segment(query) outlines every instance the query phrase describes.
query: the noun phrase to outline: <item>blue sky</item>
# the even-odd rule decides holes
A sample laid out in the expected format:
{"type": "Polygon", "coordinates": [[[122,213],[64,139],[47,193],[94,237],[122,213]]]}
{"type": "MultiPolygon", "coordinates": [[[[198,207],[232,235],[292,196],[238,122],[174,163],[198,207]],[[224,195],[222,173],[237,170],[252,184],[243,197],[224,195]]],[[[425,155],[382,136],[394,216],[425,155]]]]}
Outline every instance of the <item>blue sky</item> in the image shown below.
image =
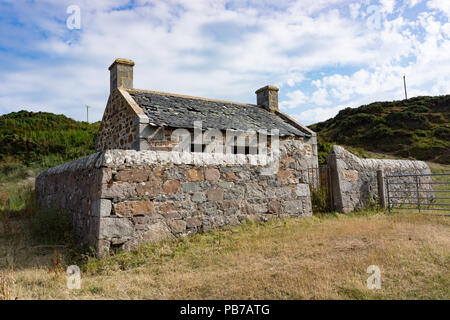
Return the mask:
{"type": "Polygon", "coordinates": [[[396,100],[404,98],[402,76],[407,75],[408,96],[450,94],[450,0],[364,0],[232,1],[218,0],[178,1],[112,0],[87,1],[4,1],[0,2],[0,115],[22,109],[62,113],[79,121],[86,118],[85,104],[90,106],[90,121],[101,120],[109,92],[109,78],[108,67],[117,56],[135,60],[134,87],[251,103],[256,101],[255,90],[267,84],[277,85],[280,89],[280,108],[306,125],[328,119],[347,106],[354,107],[375,101],[396,100]],[[66,22],[70,15],[66,9],[75,4],[80,10],[80,29],[68,29],[66,22]]]}

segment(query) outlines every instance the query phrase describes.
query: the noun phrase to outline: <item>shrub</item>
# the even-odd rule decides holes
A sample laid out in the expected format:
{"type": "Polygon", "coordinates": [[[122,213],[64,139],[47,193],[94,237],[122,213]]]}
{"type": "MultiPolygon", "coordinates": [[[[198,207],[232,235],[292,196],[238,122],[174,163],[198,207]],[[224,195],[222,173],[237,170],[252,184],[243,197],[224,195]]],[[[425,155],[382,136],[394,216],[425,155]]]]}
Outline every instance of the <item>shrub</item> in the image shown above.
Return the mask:
{"type": "Polygon", "coordinates": [[[0,116],[0,159],[8,157],[12,157],[28,166],[32,166],[42,168],[48,165],[60,164],[95,152],[95,137],[98,131],[99,123],[90,124],[73,120],[62,115],[58,115],[42,112],[37,113],[25,111],[20,111],[0,116]],[[54,162],[41,163],[42,159],[49,156],[54,162]]]}
{"type": "Polygon", "coordinates": [[[426,114],[424,115],[428,120],[429,122],[437,124],[442,124],[447,122],[447,121],[443,115],[444,114],[426,114]]]}
{"type": "Polygon", "coordinates": [[[319,165],[323,165],[326,164],[327,157],[331,150],[333,144],[324,142],[318,142],[317,146],[318,148],[318,159],[319,165]]]}
{"type": "Polygon", "coordinates": [[[450,148],[448,148],[448,149],[436,158],[435,161],[439,163],[450,165],[450,148]]]}
{"type": "Polygon", "coordinates": [[[423,115],[407,111],[405,112],[393,112],[387,115],[386,120],[387,124],[392,128],[418,129],[426,129],[430,128],[430,124],[427,119],[423,115]]]}
{"type": "Polygon", "coordinates": [[[367,132],[358,139],[360,144],[370,144],[374,146],[382,145],[390,141],[394,135],[394,131],[390,128],[383,124],[380,124],[371,130],[367,132]]]}
{"type": "MultiPolygon", "coordinates": [[[[317,134],[322,143],[327,142],[334,142],[348,146],[358,147],[377,152],[386,152],[405,157],[419,157],[423,160],[431,160],[443,163],[448,163],[445,150],[450,148],[447,142],[450,141],[450,127],[446,124],[450,122],[450,95],[433,97],[425,96],[411,98],[406,100],[387,102],[377,102],[357,108],[347,108],[340,111],[337,116],[326,121],[310,126],[317,134]]],[[[319,161],[323,164],[326,155],[319,152],[319,161]]]]}
{"type": "Polygon", "coordinates": [[[352,108],[348,107],[339,111],[335,118],[337,120],[341,120],[347,118],[349,116],[358,112],[357,109],[352,108]]]}
{"type": "Polygon", "coordinates": [[[435,129],[434,132],[435,137],[446,141],[450,141],[450,128],[448,127],[439,127],[435,129]]]}
{"type": "Polygon", "coordinates": [[[437,145],[434,143],[427,142],[423,142],[415,145],[410,148],[411,155],[415,158],[419,160],[426,160],[435,158],[438,155],[446,153],[448,151],[448,147],[447,147],[443,145],[437,145]]]}
{"type": "Polygon", "coordinates": [[[421,105],[412,105],[404,110],[403,112],[421,113],[425,113],[431,111],[431,109],[425,106],[421,105]]]}
{"type": "Polygon", "coordinates": [[[383,104],[379,102],[376,102],[374,103],[360,107],[361,111],[362,112],[370,114],[380,114],[383,112],[384,108],[383,104]]]}
{"type": "Polygon", "coordinates": [[[423,130],[416,130],[415,133],[416,136],[419,137],[427,137],[429,133],[429,131],[423,130]]]}

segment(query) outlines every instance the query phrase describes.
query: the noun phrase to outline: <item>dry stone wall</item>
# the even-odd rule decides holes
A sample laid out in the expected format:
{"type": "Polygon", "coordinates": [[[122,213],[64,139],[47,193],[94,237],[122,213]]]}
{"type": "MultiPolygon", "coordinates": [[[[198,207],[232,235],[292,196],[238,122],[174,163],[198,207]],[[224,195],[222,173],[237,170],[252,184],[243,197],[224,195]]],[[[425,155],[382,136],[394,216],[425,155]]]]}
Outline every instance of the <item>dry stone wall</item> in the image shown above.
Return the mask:
{"type": "Polygon", "coordinates": [[[71,217],[75,239],[80,246],[87,246],[96,247],[98,238],[96,233],[99,227],[99,217],[106,209],[101,201],[101,185],[108,182],[104,178],[104,171],[102,167],[103,156],[102,153],[96,153],[87,157],[52,168],[42,172],[36,179],[35,185],[38,207],[43,208],[60,209],[60,214],[67,214],[71,217]]]}
{"type": "Polygon", "coordinates": [[[299,167],[303,166],[305,151],[299,152],[294,142],[281,144],[282,153],[277,172],[267,175],[268,157],[257,155],[232,155],[201,153],[186,153],[155,151],[109,150],[44,171],[37,177],[36,184],[38,202],[41,207],[52,207],[66,210],[74,222],[76,239],[79,244],[94,247],[100,256],[108,250],[129,250],[144,242],[151,242],[173,237],[184,236],[200,231],[205,231],[227,225],[235,225],[247,220],[266,220],[276,217],[307,217],[312,215],[309,187],[299,167]]]}
{"type": "MultiPolygon", "coordinates": [[[[363,208],[376,201],[378,196],[377,173],[377,169],[383,169],[385,175],[416,174],[431,174],[430,169],[426,163],[422,161],[400,160],[370,159],[361,159],[339,146],[334,145],[327,159],[327,163],[331,170],[331,182],[333,199],[336,210],[346,213],[363,208]]],[[[395,196],[415,198],[417,195],[414,190],[410,191],[404,190],[411,190],[411,183],[415,182],[414,177],[401,177],[390,180],[396,184],[391,184],[389,189],[391,194],[395,193],[395,196]]],[[[421,190],[432,190],[432,185],[427,183],[431,181],[431,177],[421,177],[421,190]]],[[[420,197],[432,199],[434,196],[432,192],[425,193],[420,193],[420,197]]],[[[410,202],[417,202],[413,200],[410,202]]]]}

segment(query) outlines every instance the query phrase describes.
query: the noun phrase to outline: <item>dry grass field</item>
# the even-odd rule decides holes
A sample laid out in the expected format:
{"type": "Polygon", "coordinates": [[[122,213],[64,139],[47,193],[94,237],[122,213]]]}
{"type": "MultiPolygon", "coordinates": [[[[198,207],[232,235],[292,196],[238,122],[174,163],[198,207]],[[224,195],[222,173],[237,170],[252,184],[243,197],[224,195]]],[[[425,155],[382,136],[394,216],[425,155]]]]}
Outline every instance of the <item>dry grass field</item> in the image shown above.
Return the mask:
{"type": "MultiPolygon", "coordinates": [[[[64,271],[69,262],[64,248],[57,248],[63,253],[61,268],[52,247],[19,247],[13,262],[8,267],[2,260],[2,279],[0,283],[0,296],[21,299],[450,299],[450,221],[448,217],[427,215],[370,213],[346,216],[332,215],[310,219],[295,219],[273,220],[264,224],[252,223],[152,245],[143,246],[137,251],[117,254],[103,260],[88,258],[80,262],[82,281],[80,290],[67,290],[64,271]],[[368,290],[366,286],[368,265],[377,265],[381,270],[381,290],[368,290]]],[[[2,248],[8,240],[1,238],[2,248]]]]}
{"type": "MultiPolygon", "coordinates": [[[[450,299],[450,217],[408,213],[389,213],[367,211],[349,215],[331,214],[315,216],[311,219],[292,219],[272,220],[266,223],[247,223],[242,225],[155,244],[142,246],[136,251],[116,254],[100,260],[75,250],[69,245],[43,244],[32,240],[27,232],[27,220],[19,215],[0,219],[0,299],[450,299]],[[78,265],[82,272],[81,290],[67,290],[65,269],[72,264],[78,265]],[[381,269],[381,290],[370,290],[366,288],[367,267],[375,264],[381,269]]],[[[13,190],[17,182],[0,184],[3,189],[13,190]]],[[[432,167],[435,172],[450,170],[447,166],[432,167]]],[[[18,196],[17,205],[28,199],[18,196]]]]}

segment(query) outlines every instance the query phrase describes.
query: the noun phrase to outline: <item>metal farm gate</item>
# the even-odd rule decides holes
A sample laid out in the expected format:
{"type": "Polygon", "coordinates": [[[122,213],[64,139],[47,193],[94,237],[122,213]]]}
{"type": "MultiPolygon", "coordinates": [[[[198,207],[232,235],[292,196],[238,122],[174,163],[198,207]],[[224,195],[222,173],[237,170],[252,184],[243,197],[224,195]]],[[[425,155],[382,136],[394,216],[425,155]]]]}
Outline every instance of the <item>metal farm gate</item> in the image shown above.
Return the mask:
{"type": "Polygon", "coordinates": [[[408,174],[386,175],[385,180],[387,204],[389,211],[396,210],[406,210],[437,214],[450,215],[450,173],[435,173],[433,174],[408,174]]]}

